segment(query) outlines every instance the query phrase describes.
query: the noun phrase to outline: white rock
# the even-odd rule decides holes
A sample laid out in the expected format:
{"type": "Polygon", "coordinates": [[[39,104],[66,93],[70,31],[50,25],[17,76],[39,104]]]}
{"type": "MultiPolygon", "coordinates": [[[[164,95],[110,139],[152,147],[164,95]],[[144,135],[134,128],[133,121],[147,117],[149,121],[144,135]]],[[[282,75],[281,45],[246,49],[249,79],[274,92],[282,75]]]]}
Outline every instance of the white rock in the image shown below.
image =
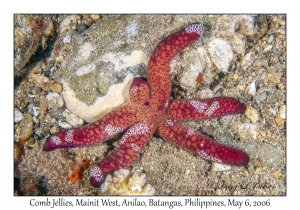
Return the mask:
{"type": "Polygon", "coordinates": [[[49,93],[46,97],[46,98],[48,102],[48,107],[49,109],[61,107],[65,104],[64,103],[63,99],[58,93],[53,92],[49,93]]]}
{"type": "Polygon", "coordinates": [[[78,116],[88,122],[93,122],[97,120],[112,110],[129,101],[129,88],[134,77],[130,74],[124,79],[123,83],[113,85],[109,88],[108,92],[105,96],[97,98],[94,104],[89,106],[84,103],[77,98],[76,95],[67,82],[63,81],[61,82],[63,85],[63,90],[62,94],[66,104],[66,106],[70,111],[78,116]]]}
{"type": "Polygon", "coordinates": [[[16,123],[20,121],[24,118],[22,113],[17,109],[15,109],[14,112],[14,122],[16,123]]]}
{"type": "Polygon", "coordinates": [[[227,72],[231,62],[233,58],[233,52],[228,42],[224,41],[221,39],[213,39],[208,45],[208,50],[210,54],[212,61],[220,71],[227,72]]]}

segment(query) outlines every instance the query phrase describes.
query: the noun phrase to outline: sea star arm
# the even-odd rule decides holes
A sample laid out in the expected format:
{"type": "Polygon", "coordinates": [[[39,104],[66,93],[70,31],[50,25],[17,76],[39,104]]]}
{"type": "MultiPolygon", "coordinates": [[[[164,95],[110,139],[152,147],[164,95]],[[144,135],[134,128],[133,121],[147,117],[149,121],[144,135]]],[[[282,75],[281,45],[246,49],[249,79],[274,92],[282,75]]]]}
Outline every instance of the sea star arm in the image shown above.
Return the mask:
{"type": "Polygon", "coordinates": [[[169,65],[172,58],[183,49],[191,44],[202,35],[204,31],[204,27],[202,23],[195,23],[188,26],[182,30],[169,36],[159,43],[159,44],[155,49],[152,55],[148,64],[148,81],[151,91],[151,98],[156,102],[158,107],[164,107],[170,96],[171,86],[169,70],[169,65]]]}
{"type": "Polygon", "coordinates": [[[113,137],[117,134],[123,131],[133,124],[138,121],[138,117],[136,112],[135,105],[143,103],[149,98],[149,88],[147,83],[140,78],[135,78],[132,83],[129,89],[130,97],[130,102],[129,104],[114,111],[106,115],[101,119],[91,124],[78,128],[63,131],[59,132],[54,135],[48,137],[44,144],[44,150],[49,151],[58,148],[85,146],[96,144],[104,141],[109,139],[113,137]]]}
{"type": "Polygon", "coordinates": [[[223,145],[191,128],[186,127],[181,124],[168,119],[165,123],[159,126],[157,132],[159,136],[175,145],[188,150],[198,155],[207,160],[221,163],[226,164],[238,166],[246,166],[249,161],[248,155],[244,152],[225,145],[223,145]]]}
{"type": "Polygon", "coordinates": [[[237,99],[229,97],[216,97],[214,98],[198,100],[194,99],[190,100],[174,100],[170,103],[168,112],[172,119],[182,121],[203,120],[215,118],[220,117],[225,115],[238,114],[244,113],[246,106],[245,104],[238,101],[237,99]]]}
{"type": "Polygon", "coordinates": [[[59,148],[71,147],[86,146],[96,144],[112,138],[117,134],[125,130],[126,129],[138,120],[134,109],[130,106],[126,106],[118,109],[106,115],[101,119],[91,124],[86,125],[78,128],[67,130],[61,131],[47,138],[44,144],[43,149],[49,151],[59,148]]]}
{"type": "Polygon", "coordinates": [[[135,160],[139,155],[148,142],[151,138],[154,133],[156,126],[152,123],[145,122],[141,122],[136,124],[129,128],[127,132],[123,136],[120,141],[120,145],[118,147],[111,155],[107,157],[96,165],[95,167],[91,169],[90,174],[90,181],[93,186],[98,187],[104,182],[106,176],[116,170],[120,168],[128,168],[135,160]]]}

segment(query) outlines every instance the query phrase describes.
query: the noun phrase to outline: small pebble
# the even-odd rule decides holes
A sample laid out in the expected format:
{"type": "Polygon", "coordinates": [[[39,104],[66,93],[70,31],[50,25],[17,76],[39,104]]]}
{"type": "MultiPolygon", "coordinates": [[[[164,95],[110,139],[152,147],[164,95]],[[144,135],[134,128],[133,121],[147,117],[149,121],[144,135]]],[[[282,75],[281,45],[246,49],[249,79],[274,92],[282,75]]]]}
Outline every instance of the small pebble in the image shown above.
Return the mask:
{"type": "MultiPolygon", "coordinates": [[[[69,43],[71,41],[71,37],[69,36],[65,36],[62,40],[63,43],[69,43]]],[[[74,26],[73,25],[73,27],[74,27],[74,26]]]]}
{"type": "Polygon", "coordinates": [[[229,41],[233,51],[238,54],[243,54],[245,53],[245,49],[246,39],[244,39],[244,36],[240,34],[236,34],[232,35],[229,41]]]}
{"type": "Polygon", "coordinates": [[[186,175],[189,175],[190,174],[190,170],[186,170],[186,175]]]}
{"type": "Polygon", "coordinates": [[[45,97],[41,97],[40,100],[40,106],[39,107],[41,111],[46,112],[48,107],[47,100],[45,97]]]}
{"type": "Polygon", "coordinates": [[[48,91],[49,90],[49,86],[50,82],[49,78],[46,77],[42,75],[39,75],[32,73],[29,77],[33,84],[34,82],[36,85],[44,90],[48,91]]]}
{"type": "Polygon", "coordinates": [[[71,125],[65,122],[58,122],[59,127],[60,127],[66,130],[66,129],[70,129],[73,127],[71,125]]]}
{"type": "Polygon", "coordinates": [[[259,174],[261,171],[261,169],[262,168],[258,167],[254,169],[254,174],[259,174]]]}
{"type": "Polygon", "coordinates": [[[277,179],[280,179],[281,177],[281,169],[278,170],[273,172],[272,171],[272,175],[277,179]]]}
{"type": "Polygon", "coordinates": [[[20,127],[19,125],[20,131],[20,138],[23,139],[29,139],[33,134],[33,124],[32,115],[28,113],[26,113],[25,115],[24,113],[24,118],[20,123],[20,127]]]}
{"type": "Polygon", "coordinates": [[[63,118],[63,114],[62,114],[64,110],[63,108],[54,108],[50,110],[49,113],[52,117],[58,120],[62,120],[63,118]]]}
{"type": "Polygon", "coordinates": [[[38,119],[41,121],[43,121],[45,119],[46,115],[45,114],[41,114],[41,116],[40,114],[38,119]]]}
{"type": "Polygon", "coordinates": [[[89,16],[95,21],[100,19],[100,15],[95,15],[93,14],[89,16]]]}
{"type": "Polygon", "coordinates": [[[257,94],[256,99],[260,102],[261,102],[265,101],[267,96],[266,92],[262,92],[262,93],[257,94]]]}
{"type": "Polygon", "coordinates": [[[281,105],[279,108],[279,117],[283,118],[281,119],[286,119],[286,105],[281,105]]]}
{"type": "Polygon", "coordinates": [[[271,35],[268,40],[268,43],[271,43],[274,39],[274,35],[271,35]]]}
{"type": "Polygon", "coordinates": [[[38,146],[38,142],[36,138],[30,138],[28,142],[28,146],[32,148],[38,146]]]}
{"type": "Polygon", "coordinates": [[[78,127],[84,124],[84,121],[74,114],[68,114],[70,115],[66,116],[66,121],[74,127],[78,127]]]}
{"type": "Polygon", "coordinates": [[[71,114],[69,110],[67,109],[65,109],[62,114],[64,118],[65,117],[66,117],[70,114],[71,114]]]}
{"type": "Polygon", "coordinates": [[[280,127],[283,127],[285,120],[280,117],[277,117],[275,120],[276,124],[280,127]]]}
{"type": "Polygon", "coordinates": [[[46,96],[46,97],[48,104],[48,108],[50,109],[62,107],[64,104],[64,102],[61,96],[57,93],[52,92],[50,93],[46,96]]]}
{"type": "Polygon", "coordinates": [[[14,122],[16,123],[20,121],[24,118],[22,113],[21,113],[19,109],[15,108],[14,111],[14,122]]]}
{"type": "Polygon", "coordinates": [[[200,99],[210,98],[214,96],[214,94],[212,90],[208,88],[207,88],[205,89],[204,89],[198,92],[198,97],[199,95],[200,99]]]}
{"type": "Polygon", "coordinates": [[[249,175],[248,171],[246,170],[245,170],[242,172],[243,176],[248,177],[249,175]]]}
{"type": "Polygon", "coordinates": [[[252,17],[248,15],[243,15],[240,20],[239,23],[239,25],[238,32],[247,36],[249,36],[254,35],[255,31],[254,30],[254,21],[253,17],[252,17]]]}
{"type": "Polygon", "coordinates": [[[56,62],[59,63],[63,61],[64,57],[65,56],[59,56],[56,58],[56,62]]]}
{"type": "Polygon", "coordinates": [[[37,124],[40,122],[39,118],[36,117],[36,116],[32,116],[34,117],[32,118],[34,123],[37,124]]]}
{"type": "Polygon", "coordinates": [[[238,84],[236,87],[237,90],[242,90],[240,91],[244,90],[245,86],[242,84],[238,84]]]}
{"type": "Polygon", "coordinates": [[[62,89],[62,85],[59,83],[52,83],[50,86],[50,90],[54,92],[61,93],[63,88],[62,89]]]}
{"type": "Polygon", "coordinates": [[[248,90],[248,94],[253,95],[255,95],[257,90],[255,81],[253,81],[246,89],[247,92],[248,90]]]}
{"type": "Polygon", "coordinates": [[[243,59],[241,65],[242,69],[246,70],[247,68],[251,66],[255,58],[255,57],[254,53],[250,52],[246,54],[243,59]]]}
{"type": "Polygon", "coordinates": [[[259,118],[259,114],[257,110],[251,106],[248,106],[245,112],[245,116],[249,119],[250,119],[251,122],[254,123],[258,122],[260,117],[259,118]]]}
{"type": "Polygon", "coordinates": [[[59,127],[56,125],[54,125],[54,126],[50,128],[50,132],[51,134],[55,134],[55,133],[59,132],[59,127]]]}
{"type": "Polygon", "coordinates": [[[273,45],[269,45],[262,51],[265,52],[266,52],[272,49],[273,47],[273,45]]]}
{"type": "Polygon", "coordinates": [[[238,74],[233,74],[232,78],[235,80],[237,80],[239,78],[238,74]]]}
{"type": "Polygon", "coordinates": [[[53,118],[52,118],[50,114],[48,114],[46,115],[44,120],[47,122],[51,122],[53,118]]]}
{"type": "Polygon", "coordinates": [[[40,111],[39,112],[39,107],[32,107],[32,113],[34,117],[35,115],[35,117],[39,115],[40,111]]]}

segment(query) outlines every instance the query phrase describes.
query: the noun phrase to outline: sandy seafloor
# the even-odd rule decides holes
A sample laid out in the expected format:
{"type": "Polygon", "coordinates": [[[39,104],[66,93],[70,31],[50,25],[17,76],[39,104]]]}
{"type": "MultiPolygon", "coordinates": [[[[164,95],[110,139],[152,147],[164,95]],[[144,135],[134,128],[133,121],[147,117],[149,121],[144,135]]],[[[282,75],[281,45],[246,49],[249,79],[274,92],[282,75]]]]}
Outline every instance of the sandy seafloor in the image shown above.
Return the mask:
{"type": "MultiPolygon", "coordinates": [[[[111,153],[118,144],[119,137],[96,146],[55,150],[48,153],[42,150],[43,143],[46,137],[64,128],[70,127],[72,123],[80,125],[84,122],[76,117],[66,119],[73,111],[67,110],[61,89],[63,81],[75,92],[76,98],[88,105],[92,106],[96,99],[105,95],[111,85],[121,83],[127,75],[146,77],[147,62],[155,46],[164,38],[193,22],[203,22],[206,27],[205,35],[177,56],[171,65],[172,77],[172,91],[171,98],[184,99],[220,96],[230,96],[238,99],[251,108],[250,114],[235,115],[212,120],[185,123],[220,142],[245,151],[250,157],[250,163],[245,167],[227,166],[221,167],[173,145],[156,136],[151,139],[138,158],[130,168],[130,172],[137,171],[146,175],[146,184],[150,184],[155,190],[155,195],[286,195],[286,121],[285,116],[286,94],[286,15],[102,15],[98,16],[66,15],[52,15],[28,16],[15,15],[15,53],[19,52],[14,61],[20,65],[20,59],[30,58],[26,65],[15,70],[14,106],[20,121],[16,120],[14,127],[15,157],[15,195],[101,195],[106,194],[90,185],[88,173],[91,167],[111,153]],[[74,167],[74,162],[81,160],[87,157],[91,166],[84,172],[83,180],[72,182],[67,180],[74,167]],[[227,42],[216,50],[231,47],[232,59],[225,54],[220,54],[219,60],[213,59],[209,43],[216,39],[227,42]],[[140,64],[123,59],[134,51],[142,52],[140,64]],[[197,76],[193,72],[203,73],[203,78],[198,87],[194,87],[197,76]],[[187,82],[183,79],[186,71],[191,71],[190,75],[195,77],[187,82]],[[93,69],[78,75],[78,69],[83,66],[93,69]],[[41,19],[47,21],[41,26],[30,18],[41,19]],[[223,68],[218,66],[217,62],[229,64],[223,68]],[[36,42],[40,43],[43,47],[32,48],[36,42]],[[54,100],[47,97],[49,93],[53,93],[54,100]],[[43,31],[47,26],[51,32],[43,31]]],[[[79,108],[73,114],[79,115],[86,111],[79,108]]]]}

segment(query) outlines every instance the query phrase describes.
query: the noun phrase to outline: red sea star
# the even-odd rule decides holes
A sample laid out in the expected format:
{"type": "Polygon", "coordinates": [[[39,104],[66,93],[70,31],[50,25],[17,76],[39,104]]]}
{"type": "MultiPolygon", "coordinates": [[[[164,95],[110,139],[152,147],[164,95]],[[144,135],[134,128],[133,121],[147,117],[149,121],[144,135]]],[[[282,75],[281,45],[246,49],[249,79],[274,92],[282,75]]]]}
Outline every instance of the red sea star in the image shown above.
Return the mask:
{"type": "Polygon", "coordinates": [[[174,56],[183,49],[191,44],[204,33],[204,27],[202,23],[193,23],[177,33],[171,35],[162,41],[156,48],[151,56],[148,66],[148,84],[140,78],[135,78],[130,87],[130,103],[109,113],[94,123],[78,128],[62,131],[52,136],[48,137],[44,145],[44,150],[49,151],[58,148],[84,146],[96,144],[110,139],[119,133],[127,130],[121,139],[119,145],[114,152],[96,165],[90,172],[90,181],[93,186],[98,187],[102,184],[107,174],[111,173],[120,168],[127,168],[134,162],[155,132],[164,139],[169,141],[175,145],[188,150],[208,160],[231,165],[244,166],[248,164],[249,158],[245,152],[223,145],[204,135],[191,128],[183,126],[180,122],[185,121],[210,119],[229,114],[235,114],[244,113],[246,105],[233,98],[227,97],[219,97],[201,100],[175,100],[169,101],[171,86],[169,70],[169,63],[174,56]]]}

